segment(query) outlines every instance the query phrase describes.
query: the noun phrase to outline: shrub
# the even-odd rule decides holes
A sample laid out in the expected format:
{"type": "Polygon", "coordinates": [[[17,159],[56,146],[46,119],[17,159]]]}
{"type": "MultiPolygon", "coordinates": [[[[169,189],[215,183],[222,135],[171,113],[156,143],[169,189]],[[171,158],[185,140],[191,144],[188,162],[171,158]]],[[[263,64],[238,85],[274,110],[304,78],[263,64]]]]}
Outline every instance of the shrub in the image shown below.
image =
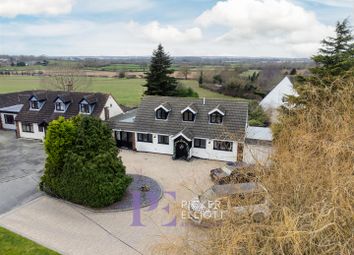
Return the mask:
{"type": "Polygon", "coordinates": [[[193,90],[192,88],[188,87],[188,88],[180,84],[179,84],[176,90],[176,94],[174,95],[181,97],[192,97],[197,98],[199,97],[198,93],[193,90]]]}
{"type": "Polygon", "coordinates": [[[91,207],[102,207],[107,206],[121,199],[126,189],[131,182],[131,178],[125,174],[125,168],[120,157],[117,157],[117,149],[112,138],[110,129],[101,120],[87,116],[78,116],[71,119],[66,120],[62,117],[51,122],[48,128],[45,140],[45,149],[47,154],[47,158],[45,166],[45,172],[42,178],[41,186],[44,190],[69,201],[91,207]]]}
{"type": "Polygon", "coordinates": [[[251,126],[257,126],[261,127],[268,126],[269,124],[269,118],[268,116],[263,109],[258,103],[259,102],[252,100],[249,104],[249,119],[248,124],[251,126]]]}

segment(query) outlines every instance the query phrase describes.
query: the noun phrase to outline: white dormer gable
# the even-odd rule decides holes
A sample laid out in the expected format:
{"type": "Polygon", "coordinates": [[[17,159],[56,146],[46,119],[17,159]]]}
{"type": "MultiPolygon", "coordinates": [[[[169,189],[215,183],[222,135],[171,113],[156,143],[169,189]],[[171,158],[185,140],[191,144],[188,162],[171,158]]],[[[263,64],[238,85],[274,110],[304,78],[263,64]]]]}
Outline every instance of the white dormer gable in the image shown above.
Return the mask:
{"type": "Polygon", "coordinates": [[[210,115],[217,112],[218,113],[222,115],[223,116],[225,116],[225,113],[221,110],[217,108],[215,108],[207,113],[209,114],[207,115],[210,115]]]}
{"type": "Polygon", "coordinates": [[[191,107],[189,106],[187,106],[187,107],[182,110],[181,109],[181,114],[182,114],[187,111],[189,110],[190,111],[194,114],[197,114],[197,111],[191,107]]]}
{"type": "Polygon", "coordinates": [[[162,104],[160,105],[154,109],[155,112],[160,109],[162,109],[166,112],[170,112],[172,110],[170,109],[169,109],[165,106],[162,104]]]}

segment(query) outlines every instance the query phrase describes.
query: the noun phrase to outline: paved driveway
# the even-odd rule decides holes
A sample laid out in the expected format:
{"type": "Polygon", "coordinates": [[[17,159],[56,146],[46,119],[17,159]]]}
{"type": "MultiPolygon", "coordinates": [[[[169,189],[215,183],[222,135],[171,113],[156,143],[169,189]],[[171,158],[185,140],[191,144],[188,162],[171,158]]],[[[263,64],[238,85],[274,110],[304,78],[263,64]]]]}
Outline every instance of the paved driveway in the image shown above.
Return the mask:
{"type": "Polygon", "coordinates": [[[18,139],[15,136],[15,132],[11,131],[0,131],[0,214],[4,213],[37,197],[41,194],[38,190],[38,183],[43,170],[44,158],[43,144],[37,141],[33,141],[18,139]]]}
{"type": "Polygon", "coordinates": [[[135,173],[147,175],[157,180],[162,186],[166,192],[175,192],[176,200],[166,193],[160,201],[158,206],[155,210],[141,209],[140,220],[144,226],[131,226],[133,221],[133,211],[106,213],[95,213],[46,196],[41,197],[22,207],[16,209],[7,214],[0,217],[0,224],[41,244],[65,254],[83,254],[87,255],[94,254],[116,255],[123,254],[153,254],[153,246],[160,243],[170,243],[176,240],[176,236],[188,231],[188,233],[202,233],[202,229],[195,227],[185,220],[180,219],[181,212],[173,207],[179,207],[181,200],[189,200],[196,194],[208,188],[211,184],[208,174],[211,168],[222,166],[222,162],[202,160],[194,160],[190,162],[180,161],[173,161],[170,156],[134,152],[130,151],[122,151],[121,155],[128,173],[135,173]],[[172,221],[177,214],[177,226],[162,226],[172,221]],[[171,206],[169,214],[164,209],[167,205],[171,206]]]}

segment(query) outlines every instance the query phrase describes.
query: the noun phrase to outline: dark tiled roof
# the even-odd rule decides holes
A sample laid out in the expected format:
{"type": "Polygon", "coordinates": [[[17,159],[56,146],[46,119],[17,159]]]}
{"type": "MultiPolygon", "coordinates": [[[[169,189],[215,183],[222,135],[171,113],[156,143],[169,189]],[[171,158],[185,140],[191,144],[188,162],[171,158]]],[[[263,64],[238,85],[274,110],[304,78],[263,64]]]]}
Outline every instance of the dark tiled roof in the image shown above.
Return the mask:
{"type": "Polygon", "coordinates": [[[243,100],[206,99],[205,105],[202,99],[189,98],[171,97],[145,96],[138,109],[134,123],[123,123],[119,121],[118,117],[110,119],[110,124],[112,128],[123,129],[131,131],[137,131],[173,135],[177,134],[186,128],[189,134],[192,133],[193,137],[216,139],[234,139],[232,140],[244,139],[246,124],[248,113],[248,103],[243,100]],[[221,125],[215,124],[209,124],[209,119],[208,112],[216,108],[219,105],[228,110],[221,125]],[[156,120],[154,109],[165,102],[169,102],[172,110],[169,112],[167,120],[156,120]],[[191,105],[192,103],[198,113],[194,122],[187,122],[183,121],[181,111],[191,105]]]}
{"type": "Polygon", "coordinates": [[[95,104],[92,115],[98,117],[102,111],[107,100],[109,96],[108,94],[98,93],[76,92],[50,91],[25,91],[21,92],[6,94],[0,94],[0,107],[2,107],[19,104],[20,103],[24,105],[22,109],[18,115],[17,114],[16,120],[24,122],[42,123],[44,122],[48,123],[52,120],[56,119],[60,116],[67,118],[75,116],[79,113],[79,102],[84,98],[89,98],[89,102],[95,102],[95,104]],[[66,98],[70,98],[70,104],[67,110],[63,113],[58,113],[53,111],[55,107],[54,102],[58,97],[60,95],[65,95],[66,98]],[[29,100],[34,94],[39,100],[44,100],[44,104],[39,111],[30,111],[29,100]]]}
{"type": "Polygon", "coordinates": [[[11,106],[19,104],[24,104],[22,103],[29,99],[29,97],[32,92],[30,91],[24,91],[22,92],[16,92],[12,93],[0,94],[0,108],[11,106]]]}

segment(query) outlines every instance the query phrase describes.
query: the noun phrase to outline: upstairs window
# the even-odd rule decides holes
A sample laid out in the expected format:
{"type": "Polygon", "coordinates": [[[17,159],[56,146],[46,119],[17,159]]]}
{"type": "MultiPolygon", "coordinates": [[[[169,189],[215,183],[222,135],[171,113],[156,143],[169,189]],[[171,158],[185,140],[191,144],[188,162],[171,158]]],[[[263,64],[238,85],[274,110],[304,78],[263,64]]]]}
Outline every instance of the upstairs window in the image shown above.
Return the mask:
{"type": "Polygon", "coordinates": [[[223,120],[223,116],[218,112],[213,112],[215,113],[210,114],[210,123],[221,124],[223,120]]]}
{"type": "Polygon", "coordinates": [[[161,108],[157,110],[156,113],[156,119],[163,119],[163,120],[167,119],[168,115],[168,111],[167,113],[164,109],[161,108]]]}
{"type": "Polygon", "coordinates": [[[80,112],[83,113],[89,114],[90,112],[90,108],[88,104],[85,104],[81,103],[80,106],[80,112]]]}
{"type": "Polygon", "coordinates": [[[183,112],[183,121],[194,121],[195,119],[195,114],[189,110],[185,110],[187,111],[183,112]]]}
{"type": "Polygon", "coordinates": [[[30,108],[36,110],[40,109],[39,108],[39,102],[35,100],[31,101],[30,102],[30,108]]]}
{"type": "Polygon", "coordinates": [[[58,111],[62,112],[65,111],[65,107],[64,103],[60,102],[56,102],[55,105],[55,110],[58,111]]]}

